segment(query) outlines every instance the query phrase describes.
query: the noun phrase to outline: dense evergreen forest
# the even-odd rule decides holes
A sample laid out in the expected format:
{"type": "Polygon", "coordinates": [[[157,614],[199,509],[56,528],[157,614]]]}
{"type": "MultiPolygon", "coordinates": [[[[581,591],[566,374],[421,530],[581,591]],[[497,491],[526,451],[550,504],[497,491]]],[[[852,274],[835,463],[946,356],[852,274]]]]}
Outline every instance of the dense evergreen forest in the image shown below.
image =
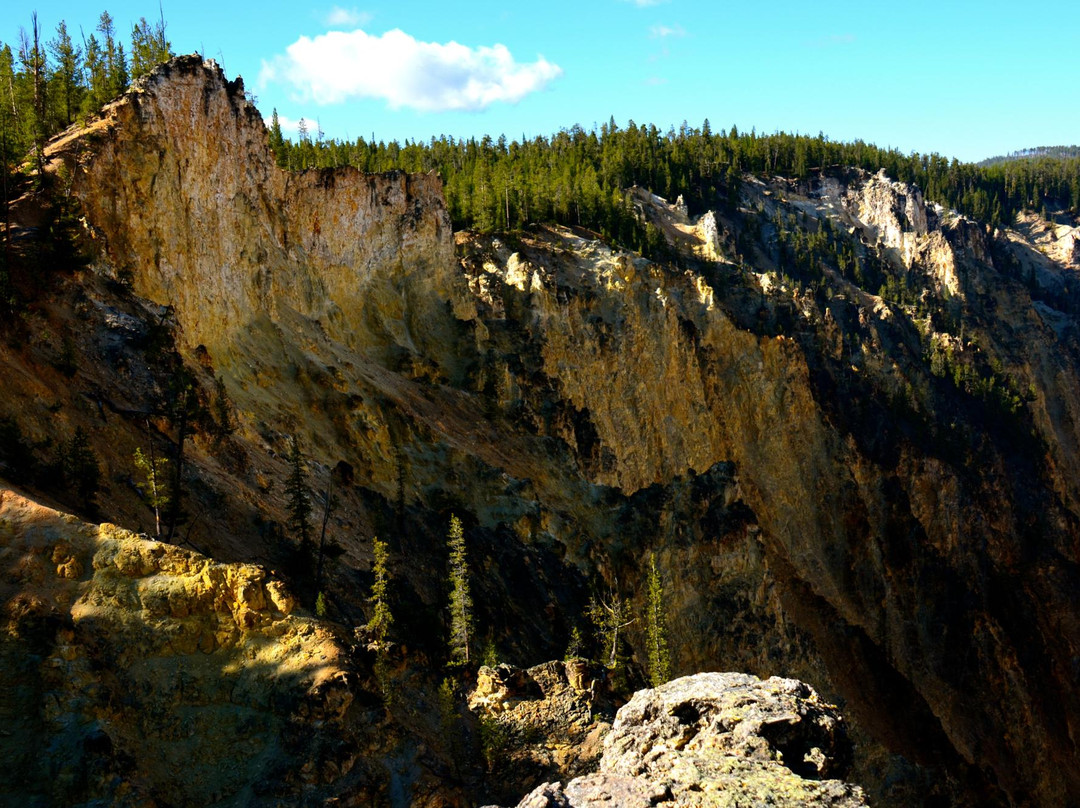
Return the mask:
{"type": "Polygon", "coordinates": [[[540,220],[585,226],[630,246],[644,247],[649,237],[635,221],[626,188],[636,184],[672,200],[681,194],[694,214],[725,200],[734,202],[743,172],[805,178],[818,169],[847,165],[875,172],[883,167],[889,176],[919,185],[930,199],[992,226],[1007,223],[1022,208],[1043,212],[1080,211],[1080,157],[1035,156],[988,166],[966,164],[937,155],[904,154],[860,141],[840,143],[823,136],[741,133],[735,128],[714,133],[707,119],[699,129],[683,124],[664,133],[652,125],[629,124],[621,129],[613,120],[590,132],[576,126],[547,137],[509,141],[504,137],[460,140],[445,136],[425,142],[392,143],[312,139],[303,123],[297,140],[285,139],[274,113],[269,136],[280,166],[294,169],[351,165],[363,171],[437,171],[443,178],[454,226],[483,230],[512,229],[540,220]]]}
{"type": "MultiPolygon", "coordinates": [[[[620,128],[613,119],[595,131],[575,126],[545,137],[509,141],[506,137],[458,140],[444,136],[424,142],[347,142],[311,135],[303,121],[295,140],[284,136],[275,110],[268,135],[279,166],[296,170],[350,165],[367,172],[397,170],[440,173],[454,227],[489,231],[519,228],[531,222],[550,221],[587,227],[620,244],[651,254],[663,251],[663,238],[635,216],[627,188],[637,184],[671,200],[682,195],[693,213],[737,200],[739,184],[745,172],[803,178],[820,169],[846,165],[873,171],[884,169],[891,177],[918,184],[928,198],[992,226],[1009,222],[1018,211],[1029,208],[1049,216],[1066,211],[1080,213],[1080,157],[1073,148],[1031,149],[989,164],[966,164],[937,155],[904,154],[860,141],[840,143],[823,136],[741,133],[734,127],[714,133],[707,119],[699,129],[684,123],[677,129],[630,123],[620,128]]],[[[91,114],[172,53],[163,17],[153,24],[142,18],[132,28],[127,49],[109,12],[102,12],[92,33],[75,41],[63,21],[48,40],[32,14],[29,28],[20,28],[15,46],[0,42],[0,156],[4,160],[4,200],[27,176],[18,169],[33,167],[47,138],[91,114]]]]}

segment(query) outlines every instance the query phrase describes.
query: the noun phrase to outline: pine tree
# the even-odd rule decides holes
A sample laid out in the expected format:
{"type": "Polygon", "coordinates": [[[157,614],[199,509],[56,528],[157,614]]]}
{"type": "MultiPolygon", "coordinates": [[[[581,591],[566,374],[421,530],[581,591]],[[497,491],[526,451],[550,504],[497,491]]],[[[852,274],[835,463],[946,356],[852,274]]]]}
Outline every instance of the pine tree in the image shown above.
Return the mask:
{"type": "Polygon", "coordinates": [[[56,128],[68,127],[74,120],[81,101],[83,90],[82,52],[72,41],[63,20],[57,26],[56,36],[49,44],[49,49],[53,55],[55,65],[50,82],[54,90],[52,94],[56,109],[56,128]]]}
{"type": "Polygon", "coordinates": [[[109,99],[108,88],[108,79],[105,59],[100,44],[95,36],[91,34],[85,43],[85,72],[88,85],[88,90],[83,99],[82,111],[86,114],[96,114],[104,103],[109,99]]]}
{"type": "Polygon", "coordinates": [[[17,159],[21,153],[17,135],[19,116],[19,105],[16,98],[16,80],[15,57],[10,45],[4,43],[0,49],[0,134],[3,138],[1,156],[6,163],[17,159]]]}
{"type": "Polygon", "coordinates": [[[168,474],[168,458],[156,456],[151,442],[149,456],[145,455],[140,448],[136,448],[134,455],[134,460],[136,468],[143,478],[136,484],[146,503],[154,512],[155,518],[155,537],[161,539],[161,514],[168,508],[170,501],[167,484],[168,474]]]}
{"type": "Polygon", "coordinates": [[[286,168],[288,164],[288,150],[283,135],[277,110],[274,108],[272,114],[271,125],[269,129],[269,143],[272,151],[275,157],[275,161],[279,168],[286,168]]]}
{"type": "Polygon", "coordinates": [[[576,625],[572,627],[564,659],[568,662],[574,659],[580,658],[584,649],[584,641],[579,627],[576,625]]]}
{"type": "Polygon", "coordinates": [[[131,74],[136,79],[149,72],[157,63],[153,33],[145,17],[141,17],[138,23],[133,26],[131,34],[131,74]]]}
{"type": "MultiPolygon", "coordinates": [[[[12,192],[14,167],[21,152],[16,134],[18,127],[18,115],[14,91],[15,80],[14,57],[10,46],[4,44],[0,49],[0,189],[3,233],[7,234],[10,216],[9,208],[12,192]]],[[[11,322],[16,305],[16,298],[10,276],[11,238],[4,237],[3,249],[0,253],[0,314],[5,315],[7,322],[11,322]]]]}
{"type": "Polygon", "coordinates": [[[29,79],[32,90],[30,113],[26,121],[29,125],[29,138],[34,146],[39,175],[43,177],[44,155],[44,146],[49,134],[47,114],[48,67],[46,53],[41,41],[41,33],[36,11],[31,14],[31,33],[29,37],[24,30],[20,30],[19,59],[23,67],[23,73],[29,79]]]}
{"type": "Polygon", "coordinates": [[[310,550],[311,538],[311,526],[310,522],[311,506],[310,494],[305,477],[305,462],[297,437],[292,435],[288,460],[290,472],[285,485],[285,494],[288,499],[289,526],[299,536],[301,547],[310,550]]]}
{"type": "Polygon", "coordinates": [[[315,579],[316,589],[321,589],[322,585],[324,566],[324,559],[329,558],[336,558],[340,553],[341,547],[334,541],[327,542],[327,535],[331,514],[337,502],[334,492],[335,472],[332,471],[329,477],[327,489],[322,494],[323,513],[317,551],[315,579]]]}
{"type": "Polygon", "coordinates": [[[646,624],[646,634],[649,678],[652,685],[656,687],[668,681],[670,674],[670,662],[666,635],[663,585],[656,564],[655,553],[651,553],[649,559],[646,624]]]}
{"type": "Polygon", "coordinates": [[[374,579],[369,600],[373,608],[372,616],[367,625],[377,644],[382,647],[386,640],[393,620],[389,605],[388,592],[390,578],[388,569],[389,555],[387,543],[375,537],[373,541],[373,567],[374,579]]]}
{"type": "Polygon", "coordinates": [[[166,525],[166,541],[173,543],[177,528],[184,518],[182,503],[183,495],[183,480],[185,469],[185,443],[192,435],[193,427],[204,415],[199,399],[194,378],[182,363],[177,362],[174,370],[169,379],[169,389],[166,409],[169,420],[176,431],[176,436],[169,480],[170,499],[165,513],[166,525]]]}
{"type": "Polygon", "coordinates": [[[593,624],[597,638],[603,650],[607,655],[606,666],[613,669],[618,667],[619,657],[619,635],[621,630],[636,621],[630,617],[629,604],[613,589],[607,599],[592,597],[587,610],[587,615],[593,624]]]}
{"type": "Polygon", "coordinates": [[[469,588],[467,558],[462,525],[459,519],[451,515],[448,546],[450,552],[449,565],[451,627],[450,632],[450,653],[453,663],[468,664],[470,660],[470,649],[473,625],[472,602],[469,588]]]}
{"type": "Polygon", "coordinates": [[[171,44],[166,35],[167,24],[163,14],[163,9],[159,4],[159,19],[155,24],[153,33],[154,43],[156,50],[156,58],[158,62],[163,62],[172,58],[175,54],[172,49],[171,44]]]}
{"type": "Polygon", "coordinates": [[[151,28],[144,16],[132,29],[131,40],[131,76],[133,80],[149,72],[159,64],[168,60],[173,56],[171,45],[165,36],[165,23],[163,18],[151,28]]]}
{"type": "Polygon", "coordinates": [[[104,65],[104,76],[105,80],[103,103],[121,94],[128,88],[129,74],[127,59],[122,43],[116,39],[113,19],[107,11],[103,11],[100,16],[97,30],[102,36],[102,54],[104,65]]]}
{"type": "Polygon", "coordinates": [[[130,77],[129,66],[123,43],[118,41],[116,44],[116,53],[114,61],[115,67],[112,76],[112,81],[111,86],[112,90],[111,95],[115,97],[120,95],[128,89],[130,82],[130,77]]]}
{"type": "Polygon", "coordinates": [[[212,411],[214,423],[213,433],[216,444],[220,446],[235,430],[235,420],[231,403],[222,377],[218,376],[215,380],[215,391],[212,403],[212,411]]]}

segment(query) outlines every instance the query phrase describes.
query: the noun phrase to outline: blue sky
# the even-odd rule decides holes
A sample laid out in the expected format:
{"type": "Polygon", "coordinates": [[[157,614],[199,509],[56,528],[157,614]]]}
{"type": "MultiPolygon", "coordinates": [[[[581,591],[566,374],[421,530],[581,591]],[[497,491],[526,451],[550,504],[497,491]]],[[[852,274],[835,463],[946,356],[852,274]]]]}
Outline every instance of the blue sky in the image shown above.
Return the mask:
{"type": "MultiPolygon", "coordinates": [[[[736,124],[741,130],[821,132],[838,141],[859,138],[882,145],[973,160],[1026,147],[1080,143],[1080,58],[1074,14],[1054,5],[1026,10],[1013,2],[966,2],[740,2],[681,0],[559,0],[522,4],[339,0],[311,6],[268,0],[260,4],[163,0],[169,36],[177,53],[198,51],[222,64],[230,78],[241,74],[267,117],[275,106],[289,129],[303,116],[314,133],[316,119],[328,137],[426,140],[433,135],[532,137],[579,123],[587,128],[613,117],[621,127],[630,119],[665,129],[684,120],[697,127],[707,117],[715,131],[736,124]]],[[[100,7],[54,0],[5,11],[0,39],[13,43],[35,8],[47,37],[62,18],[77,35],[80,24],[88,35],[105,7],[125,33],[140,16],[157,18],[157,4],[113,0],[100,7]]]]}

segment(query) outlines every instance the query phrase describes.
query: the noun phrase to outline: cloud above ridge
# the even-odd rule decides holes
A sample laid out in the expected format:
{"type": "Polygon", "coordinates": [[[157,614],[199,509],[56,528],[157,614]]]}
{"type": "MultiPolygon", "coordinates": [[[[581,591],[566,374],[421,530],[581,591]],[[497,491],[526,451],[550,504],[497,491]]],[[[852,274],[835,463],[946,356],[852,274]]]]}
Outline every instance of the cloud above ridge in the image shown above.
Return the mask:
{"type": "Polygon", "coordinates": [[[280,83],[292,86],[298,99],[322,105],[367,98],[384,99],[392,109],[409,108],[427,112],[482,110],[495,103],[516,103],[561,75],[563,69],[539,56],[535,62],[518,63],[504,45],[468,47],[452,41],[447,43],[422,42],[398,29],[376,36],[359,29],[349,32],[333,31],[311,38],[304,36],[286,48],[286,52],[261,63],[260,84],[280,83]]]}
{"type": "Polygon", "coordinates": [[[355,6],[347,9],[340,6],[334,5],[325,17],[325,24],[330,27],[354,27],[364,25],[370,21],[372,16],[370,13],[359,11],[355,6]]]}

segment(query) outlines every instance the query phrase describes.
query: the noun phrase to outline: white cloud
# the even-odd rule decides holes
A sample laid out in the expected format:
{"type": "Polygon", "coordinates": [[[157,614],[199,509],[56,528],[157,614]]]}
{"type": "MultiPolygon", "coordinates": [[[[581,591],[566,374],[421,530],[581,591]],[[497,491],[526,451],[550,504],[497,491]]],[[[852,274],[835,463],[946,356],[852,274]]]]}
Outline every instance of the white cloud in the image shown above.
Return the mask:
{"type": "Polygon", "coordinates": [[[351,32],[332,31],[314,38],[302,37],[280,54],[262,64],[259,83],[278,82],[293,85],[299,98],[326,105],[358,98],[382,98],[393,108],[408,107],[423,111],[481,110],[497,102],[516,103],[562,74],[561,68],[539,56],[534,63],[517,63],[508,49],[501,44],[471,48],[452,41],[446,44],[420,41],[396,28],[377,37],[358,29],[351,32]]]}
{"type": "Polygon", "coordinates": [[[677,24],[673,26],[655,25],[650,28],[650,36],[654,38],[664,38],[671,37],[680,38],[686,36],[686,31],[681,26],[677,24]]]}
{"type": "Polygon", "coordinates": [[[367,12],[361,12],[355,6],[347,9],[336,5],[328,12],[325,18],[325,22],[328,27],[358,27],[370,22],[372,15],[367,12]]]}
{"type": "Polygon", "coordinates": [[[628,2],[640,8],[648,7],[657,5],[670,1],[668,0],[624,0],[624,2],[628,2]]]}
{"type": "Polygon", "coordinates": [[[646,86],[662,86],[668,84],[669,80],[665,78],[655,77],[657,76],[652,76],[645,81],[646,86]]]}

